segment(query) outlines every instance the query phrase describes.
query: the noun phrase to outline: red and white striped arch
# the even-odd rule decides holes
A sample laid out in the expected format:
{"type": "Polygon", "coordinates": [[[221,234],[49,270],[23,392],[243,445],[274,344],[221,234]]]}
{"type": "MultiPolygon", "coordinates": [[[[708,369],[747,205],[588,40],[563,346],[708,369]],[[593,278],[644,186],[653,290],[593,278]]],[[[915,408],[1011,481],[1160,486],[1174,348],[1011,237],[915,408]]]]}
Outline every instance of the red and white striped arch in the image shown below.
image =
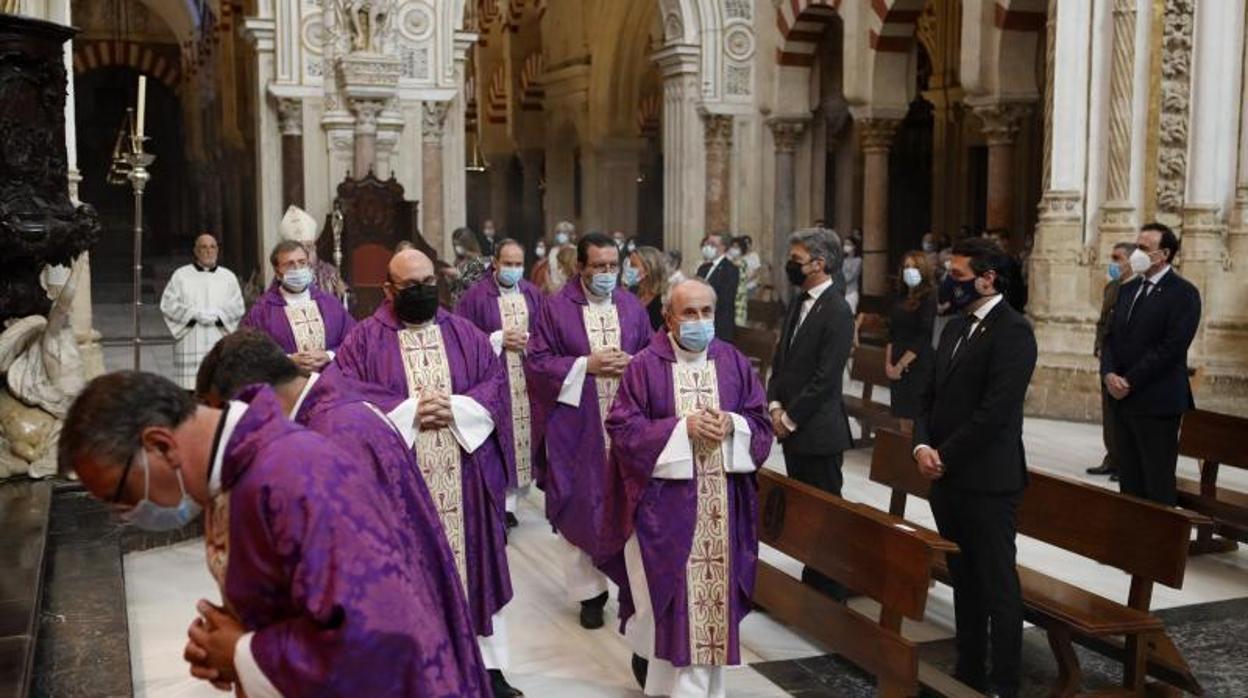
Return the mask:
{"type": "Polygon", "coordinates": [[[176,92],[179,88],[181,80],[181,70],[176,48],[161,52],[153,50],[153,46],[128,42],[119,42],[108,40],[75,40],[73,56],[74,73],[82,74],[97,68],[116,66],[125,66],[150,76],[176,92]]]}
{"type": "Polygon", "coordinates": [[[1010,31],[1022,31],[1039,32],[1044,30],[1047,16],[1047,0],[998,0],[994,7],[994,24],[998,29],[1010,31]]]}
{"type": "Polygon", "coordinates": [[[913,49],[917,24],[926,0],[870,0],[871,9],[870,28],[868,32],[870,47],[877,51],[884,52],[906,53],[913,49]]]}
{"type": "Polygon", "coordinates": [[[777,50],[777,62],[782,65],[808,66],[813,65],[817,47],[828,25],[834,22],[837,16],[841,0],[781,0],[777,17],[777,25],[783,40],[781,46],[777,50]]]}

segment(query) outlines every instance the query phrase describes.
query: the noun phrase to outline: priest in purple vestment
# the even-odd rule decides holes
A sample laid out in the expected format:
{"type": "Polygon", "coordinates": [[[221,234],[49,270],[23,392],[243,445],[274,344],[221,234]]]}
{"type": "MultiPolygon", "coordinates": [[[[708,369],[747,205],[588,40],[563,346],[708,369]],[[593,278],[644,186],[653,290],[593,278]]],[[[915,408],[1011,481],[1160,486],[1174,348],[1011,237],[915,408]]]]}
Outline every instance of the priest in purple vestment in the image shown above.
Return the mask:
{"type": "Polygon", "coordinates": [[[624,370],[634,354],[644,348],[652,332],[646,311],[631,293],[616,288],[620,269],[619,249],[610,237],[592,232],[577,241],[577,276],[571,279],[541,308],[529,349],[528,369],[538,411],[533,422],[540,444],[534,469],[536,482],[546,495],[546,517],[566,542],[564,572],[568,596],[581,603],[580,624],[589,630],[603,627],[603,609],[607,600],[607,577],[594,565],[607,551],[601,543],[607,523],[602,506],[606,494],[608,441],[603,425],[624,370]]]}
{"type": "Polygon", "coordinates": [[[269,257],[276,277],[273,284],[256,302],[241,322],[241,326],[259,329],[273,338],[301,369],[308,371],[322,370],[333,358],[335,351],[355,322],[336,298],[315,285],[307,251],[299,242],[287,240],[277,244],[269,257]]]}
{"type": "Polygon", "coordinates": [[[509,389],[505,397],[511,424],[511,443],[503,445],[503,454],[507,466],[509,490],[506,501],[506,516],[508,528],[519,524],[515,516],[517,495],[528,490],[532,477],[532,466],[537,443],[532,437],[533,406],[525,375],[524,360],[531,332],[544,298],[540,290],[533,284],[523,279],[524,263],[524,247],[515,239],[502,239],[495,246],[492,272],[465,292],[458,302],[454,312],[468,319],[489,336],[491,344],[503,363],[509,389]]]}
{"type": "Polygon", "coordinates": [[[59,447],[61,468],[73,468],[94,496],[125,508],[124,518],[147,530],[171,530],[188,524],[221,493],[229,548],[223,567],[223,608],[201,600],[186,651],[192,674],[225,689],[235,685],[250,698],[281,696],[489,696],[489,690],[471,655],[465,657],[452,632],[429,614],[443,598],[402,533],[407,524],[380,483],[372,463],[353,457],[325,436],[287,421],[282,401],[267,387],[257,390],[250,403],[230,402],[224,410],[196,405],[182,388],[163,378],[139,372],[117,372],[94,379],[78,397],[66,417],[59,447]]]}
{"type": "Polygon", "coordinates": [[[506,411],[507,379],[487,336],[467,320],[439,309],[435,266],[425,254],[411,248],[395,254],[389,265],[384,301],[372,316],[355,327],[344,340],[326,375],[340,375],[380,387],[395,397],[381,405],[415,451],[416,459],[439,514],[466,593],[474,627],[496,696],[522,695],[503,678],[509,655],[501,610],[513,595],[506,554],[505,503],[507,477],[501,444],[510,443],[510,414],[506,411]]]}
{"type": "Polygon", "coordinates": [[[620,551],[607,567],[624,566],[628,582],[621,592],[622,629],[634,653],[634,670],[647,695],[725,696],[723,667],[740,663],[739,623],[750,609],[758,553],[756,469],[767,459],[773,438],[763,387],[745,356],[732,346],[714,338],[716,294],[706,282],[694,278],[674,287],[665,316],[666,326],[629,365],[605,427],[612,443],[613,478],[606,510],[617,520],[612,543],[620,551]]]}

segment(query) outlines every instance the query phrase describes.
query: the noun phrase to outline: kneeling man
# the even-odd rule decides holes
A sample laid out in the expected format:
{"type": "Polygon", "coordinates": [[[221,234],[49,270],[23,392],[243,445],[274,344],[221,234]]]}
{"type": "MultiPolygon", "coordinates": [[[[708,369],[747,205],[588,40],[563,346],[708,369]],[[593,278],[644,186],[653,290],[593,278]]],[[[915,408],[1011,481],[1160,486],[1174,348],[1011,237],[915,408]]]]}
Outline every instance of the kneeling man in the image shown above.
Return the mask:
{"type": "Polygon", "coordinates": [[[627,367],[606,426],[612,444],[611,457],[617,484],[607,505],[619,523],[618,537],[627,539],[620,554],[627,569],[627,590],[620,593],[625,636],[634,650],[634,669],[647,695],[724,696],[723,666],[740,663],[738,624],[749,611],[757,560],[756,470],[769,454],[773,439],[763,388],[747,359],[735,347],[714,338],[715,294],[701,279],[682,282],[672,290],[665,327],[627,367]]]}

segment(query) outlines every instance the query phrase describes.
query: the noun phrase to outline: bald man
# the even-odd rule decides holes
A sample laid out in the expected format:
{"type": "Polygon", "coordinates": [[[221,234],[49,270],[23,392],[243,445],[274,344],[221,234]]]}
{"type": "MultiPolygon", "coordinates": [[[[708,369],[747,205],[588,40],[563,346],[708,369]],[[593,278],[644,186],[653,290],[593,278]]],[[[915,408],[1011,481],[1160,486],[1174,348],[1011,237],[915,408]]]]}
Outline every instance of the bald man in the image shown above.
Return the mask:
{"type": "Polygon", "coordinates": [[[501,446],[511,440],[507,379],[488,337],[469,321],[439,308],[436,270],[431,260],[417,249],[398,252],[389,263],[384,301],[371,317],[355,326],[342,342],[329,371],[385,389],[393,398],[382,406],[416,453],[416,458],[442,522],[465,591],[485,665],[489,669],[495,697],[523,695],[507,683],[501,671],[509,660],[501,610],[513,595],[505,551],[505,501],[508,478],[501,446]]]}
{"type": "Polygon", "coordinates": [[[204,232],[195,239],[193,262],[175,270],[162,295],[160,308],[167,326],[174,339],[174,379],[184,390],[194,390],[197,371],[203,358],[222,337],[237,328],[244,312],[244,302],[238,281],[234,273],[218,265],[219,249],[216,239],[210,234],[204,232]]]}
{"type": "Polygon", "coordinates": [[[708,282],[694,278],[674,286],[665,311],[665,331],[656,334],[627,366],[605,427],[611,442],[612,481],[602,505],[623,527],[613,537],[616,554],[605,566],[618,580],[621,565],[627,573],[619,596],[624,633],[634,653],[633,669],[646,694],[693,697],[725,695],[723,666],[740,664],[739,623],[749,611],[758,554],[755,473],[771,450],[772,434],[763,387],[744,354],[715,337],[716,295],[708,282]]]}

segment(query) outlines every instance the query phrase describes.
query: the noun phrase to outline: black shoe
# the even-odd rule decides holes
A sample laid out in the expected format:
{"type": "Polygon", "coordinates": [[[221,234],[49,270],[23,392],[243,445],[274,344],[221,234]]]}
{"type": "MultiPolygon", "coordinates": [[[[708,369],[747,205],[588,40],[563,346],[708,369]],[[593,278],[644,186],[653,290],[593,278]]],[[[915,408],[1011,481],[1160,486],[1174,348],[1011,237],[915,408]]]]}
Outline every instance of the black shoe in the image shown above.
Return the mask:
{"type": "Polygon", "coordinates": [[[511,512],[506,512],[505,517],[506,527],[510,529],[511,528],[516,528],[518,525],[518,520],[515,514],[511,512]]]}
{"type": "Polygon", "coordinates": [[[608,592],[604,592],[599,595],[591,599],[581,602],[580,621],[581,626],[586,629],[598,629],[604,626],[604,609],[608,596],[608,592]]]}
{"type": "Polygon", "coordinates": [[[1109,465],[1103,464],[1099,466],[1087,468],[1085,473],[1092,475],[1112,475],[1116,473],[1116,469],[1109,465]]]}
{"type": "Polygon", "coordinates": [[[523,692],[513,687],[508,683],[500,670],[492,669],[488,671],[490,676],[492,687],[492,692],[495,698],[516,698],[524,696],[523,692]]]}
{"type": "Polygon", "coordinates": [[[633,654],[631,664],[633,674],[640,688],[644,691],[645,687],[646,679],[648,672],[648,660],[643,658],[637,654],[633,654]]]}

